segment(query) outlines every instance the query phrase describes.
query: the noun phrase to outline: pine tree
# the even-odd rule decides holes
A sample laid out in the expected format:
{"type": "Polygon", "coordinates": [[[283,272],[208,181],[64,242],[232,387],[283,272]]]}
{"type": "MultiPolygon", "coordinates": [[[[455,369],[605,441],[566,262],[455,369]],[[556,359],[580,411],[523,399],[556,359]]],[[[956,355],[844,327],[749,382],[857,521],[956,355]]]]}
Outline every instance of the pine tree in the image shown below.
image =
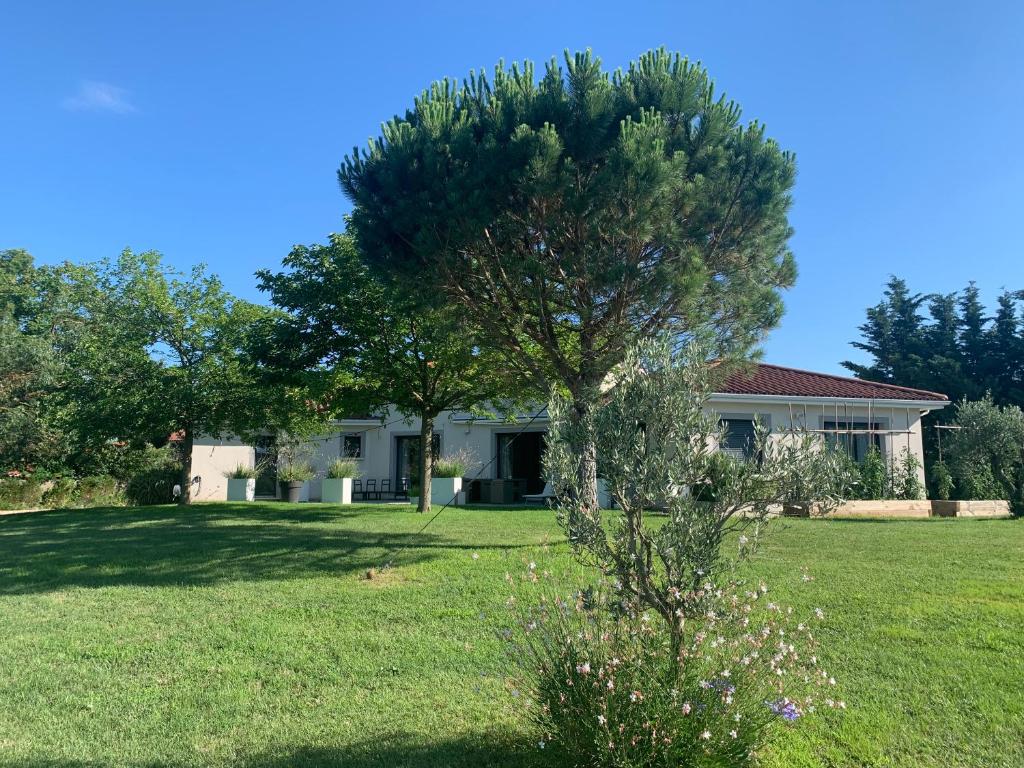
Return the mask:
{"type": "Polygon", "coordinates": [[[989,374],[986,378],[991,382],[991,391],[999,393],[1000,401],[1004,403],[1022,404],[1022,365],[1024,365],[1024,348],[1020,334],[1020,325],[1017,313],[1017,304],[1021,294],[1004,290],[998,298],[998,307],[991,326],[986,333],[987,359],[989,363],[989,374]]]}
{"type": "Polygon", "coordinates": [[[981,382],[986,371],[985,360],[986,336],[985,329],[986,319],[980,299],[980,293],[974,281],[971,281],[960,297],[959,304],[960,312],[958,342],[965,374],[976,382],[981,382]]]}
{"type": "Polygon", "coordinates": [[[888,281],[883,300],[877,306],[867,309],[867,322],[859,327],[864,341],[852,342],[852,346],[869,353],[873,359],[872,364],[867,366],[848,361],[842,364],[861,378],[893,383],[919,377],[922,368],[925,345],[922,329],[922,320],[919,310],[926,297],[919,294],[911,295],[904,280],[894,276],[888,281]]]}

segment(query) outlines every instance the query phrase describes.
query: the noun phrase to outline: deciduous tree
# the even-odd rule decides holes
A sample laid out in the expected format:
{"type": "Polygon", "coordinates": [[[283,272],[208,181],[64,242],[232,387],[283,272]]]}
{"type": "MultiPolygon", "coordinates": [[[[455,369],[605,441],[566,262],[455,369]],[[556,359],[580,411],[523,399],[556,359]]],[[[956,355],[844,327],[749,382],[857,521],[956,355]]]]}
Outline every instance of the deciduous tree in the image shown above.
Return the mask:
{"type": "Polygon", "coordinates": [[[425,305],[423,296],[375,272],[365,264],[351,235],[335,233],[326,245],[296,246],[284,260],[286,271],[275,274],[265,270],[258,273],[261,289],[269,292],[272,302],[290,314],[277,323],[273,345],[265,356],[271,364],[299,375],[324,397],[331,411],[377,411],[390,404],[403,415],[420,418],[419,511],[429,511],[433,428],[440,412],[455,409],[471,410],[487,404],[507,403],[524,393],[519,383],[504,376],[491,352],[478,344],[459,307],[443,302],[425,305]]]}

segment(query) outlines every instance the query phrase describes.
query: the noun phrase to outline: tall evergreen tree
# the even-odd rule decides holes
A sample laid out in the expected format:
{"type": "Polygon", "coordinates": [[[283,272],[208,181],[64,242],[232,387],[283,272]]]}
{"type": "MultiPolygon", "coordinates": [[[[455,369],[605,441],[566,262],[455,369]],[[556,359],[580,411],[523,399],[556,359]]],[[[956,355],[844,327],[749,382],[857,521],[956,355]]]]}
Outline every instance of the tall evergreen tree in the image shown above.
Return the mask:
{"type": "MultiPolygon", "coordinates": [[[[371,263],[460,305],[515,376],[528,375],[537,389],[567,391],[579,422],[590,422],[602,383],[634,341],[667,331],[678,341],[693,335],[712,336],[722,356],[745,357],[782,314],[780,291],[796,279],[787,218],[796,160],[768,137],[762,124],[741,124],[739,106],[716,95],[706,70],[662,49],[645,54],[623,71],[608,74],[589,52],[566,55],[564,68],[552,60],[538,82],[532,64],[496,67],[493,78],[472,73],[462,86],[449,79],[432,85],[403,116],[391,119],[366,151],[354,150],[339,170],[340,183],[354,205],[352,228],[371,263]]],[[[596,504],[596,456],[592,430],[579,430],[581,488],[588,488],[589,503],[596,504]]]]}
{"type": "Polygon", "coordinates": [[[852,342],[852,346],[867,352],[873,359],[869,366],[846,361],[841,364],[860,377],[890,383],[919,377],[922,366],[925,344],[919,308],[926,298],[919,294],[911,294],[904,280],[894,276],[889,279],[882,302],[867,310],[867,320],[860,328],[863,340],[852,342]]]}
{"type": "Polygon", "coordinates": [[[983,380],[986,372],[985,356],[986,344],[986,336],[985,327],[987,319],[984,313],[984,308],[980,300],[980,292],[973,280],[961,294],[959,301],[959,326],[958,343],[965,374],[977,381],[983,380]]]}

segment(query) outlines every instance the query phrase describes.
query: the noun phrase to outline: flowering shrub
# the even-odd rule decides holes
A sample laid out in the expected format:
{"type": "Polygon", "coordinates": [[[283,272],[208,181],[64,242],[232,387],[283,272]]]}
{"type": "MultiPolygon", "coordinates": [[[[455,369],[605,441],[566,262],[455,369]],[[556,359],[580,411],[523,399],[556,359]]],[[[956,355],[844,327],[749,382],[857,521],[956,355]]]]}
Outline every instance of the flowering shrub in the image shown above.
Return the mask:
{"type": "Polygon", "coordinates": [[[716,367],[707,363],[708,348],[696,343],[681,349],[661,338],[633,348],[617,371],[615,383],[586,418],[574,418],[569,400],[553,395],[544,470],[558,492],[557,517],[578,560],[595,567],[612,592],[585,593],[569,601],[545,601],[522,616],[523,640],[519,654],[535,704],[534,716],[547,738],[564,746],[568,762],[582,766],[742,766],[752,761],[774,723],[797,720],[818,705],[815,687],[833,682],[817,665],[809,623],[765,600],[766,587],[744,588],[736,581],[739,565],[755,551],[761,531],[786,503],[815,500],[828,510],[851,484],[839,452],[828,450],[819,435],[794,428],[773,435],[757,420],[749,460],[726,457],[719,452],[726,432],[708,403],[716,367]],[[597,468],[618,508],[608,515],[591,501],[580,445],[595,445],[597,468]]]}
{"type": "Polygon", "coordinates": [[[702,599],[709,608],[703,617],[685,622],[685,641],[678,662],[672,655],[670,637],[657,617],[620,613],[615,599],[600,592],[581,592],[568,599],[542,600],[537,608],[517,612],[519,623],[514,649],[531,704],[531,715],[543,733],[542,743],[563,752],[566,764],[581,766],[741,766],[750,764],[773,727],[797,720],[821,707],[845,707],[827,693],[836,682],[818,665],[811,619],[798,619],[793,611],[770,602],[764,584],[751,588],[712,589],[702,599]]]}

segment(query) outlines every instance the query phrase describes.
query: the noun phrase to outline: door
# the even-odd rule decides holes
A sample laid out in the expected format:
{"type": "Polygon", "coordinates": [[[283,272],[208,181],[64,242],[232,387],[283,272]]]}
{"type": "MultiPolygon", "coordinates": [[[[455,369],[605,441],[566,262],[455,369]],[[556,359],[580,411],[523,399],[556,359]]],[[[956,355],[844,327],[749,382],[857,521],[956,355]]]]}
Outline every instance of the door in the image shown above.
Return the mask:
{"type": "MultiPolygon", "coordinates": [[[[395,489],[410,488],[410,495],[419,495],[413,487],[418,481],[420,469],[420,440],[419,436],[395,436],[395,489]]],[[[432,442],[432,451],[434,460],[440,453],[440,435],[435,433],[432,442]]]]}
{"type": "Polygon", "coordinates": [[[255,496],[260,497],[277,497],[277,452],[275,438],[269,435],[257,438],[254,448],[256,467],[261,470],[256,479],[255,488],[255,496]]]}
{"type": "Polygon", "coordinates": [[[532,432],[497,434],[497,478],[502,479],[516,479],[525,481],[525,493],[534,494],[541,493],[545,486],[542,463],[546,432],[532,432]]]}

